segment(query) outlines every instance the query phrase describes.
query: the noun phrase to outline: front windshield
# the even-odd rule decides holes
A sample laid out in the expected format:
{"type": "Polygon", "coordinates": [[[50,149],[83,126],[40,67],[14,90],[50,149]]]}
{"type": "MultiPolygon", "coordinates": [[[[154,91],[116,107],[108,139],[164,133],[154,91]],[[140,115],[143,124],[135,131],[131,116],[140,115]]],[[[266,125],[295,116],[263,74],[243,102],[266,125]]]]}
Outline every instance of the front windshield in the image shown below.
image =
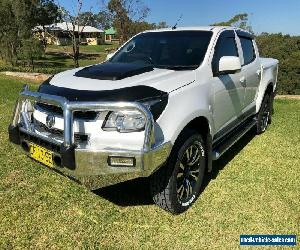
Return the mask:
{"type": "Polygon", "coordinates": [[[150,65],[155,68],[181,69],[196,69],[202,62],[206,53],[212,34],[210,31],[168,31],[166,32],[153,32],[143,33],[133,38],[110,59],[110,62],[115,63],[130,63],[150,65]]]}

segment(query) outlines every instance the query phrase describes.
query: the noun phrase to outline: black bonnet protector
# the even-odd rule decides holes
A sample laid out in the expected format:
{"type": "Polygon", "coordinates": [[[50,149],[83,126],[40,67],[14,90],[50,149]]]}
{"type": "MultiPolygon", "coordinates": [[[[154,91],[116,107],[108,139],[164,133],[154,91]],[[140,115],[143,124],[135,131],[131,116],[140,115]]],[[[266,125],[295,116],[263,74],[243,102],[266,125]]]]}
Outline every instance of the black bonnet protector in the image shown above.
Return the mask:
{"type": "Polygon", "coordinates": [[[126,101],[130,102],[141,101],[154,98],[158,98],[162,96],[167,95],[167,93],[148,86],[136,86],[117,89],[109,90],[96,91],[86,90],[81,90],[59,87],[50,84],[47,81],[40,85],[38,92],[53,95],[64,97],[70,101],[104,101],[102,102],[109,101],[126,101]]]}
{"type": "MultiPolygon", "coordinates": [[[[38,92],[53,95],[64,97],[70,101],[108,101],[115,101],[138,102],[143,102],[149,100],[161,98],[161,102],[159,102],[153,106],[151,106],[151,111],[155,120],[158,118],[166,106],[168,102],[168,93],[163,91],[158,90],[152,87],[142,85],[111,90],[96,91],[84,90],[79,90],[60,87],[54,86],[49,84],[49,80],[40,85],[38,92]]],[[[101,84],[101,82],[98,83],[101,84]]]]}
{"type": "Polygon", "coordinates": [[[103,80],[112,80],[114,81],[123,79],[144,73],[148,72],[153,71],[153,67],[148,65],[135,64],[131,63],[116,63],[106,62],[104,63],[87,67],[75,73],[74,76],[78,77],[94,79],[103,80]]]}

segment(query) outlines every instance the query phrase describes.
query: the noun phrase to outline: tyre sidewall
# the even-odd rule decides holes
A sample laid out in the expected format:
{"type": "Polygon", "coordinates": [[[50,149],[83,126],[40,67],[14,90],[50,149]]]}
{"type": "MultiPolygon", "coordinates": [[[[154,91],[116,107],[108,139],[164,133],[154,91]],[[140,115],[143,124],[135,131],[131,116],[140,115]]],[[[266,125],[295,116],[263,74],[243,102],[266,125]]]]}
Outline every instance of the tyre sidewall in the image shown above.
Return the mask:
{"type": "Polygon", "coordinates": [[[173,206],[177,207],[175,211],[182,212],[188,209],[195,201],[198,197],[200,193],[201,185],[202,185],[205,171],[206,161],[206,154],[205,145],[203,140],[200,134],[189,132],[190,136],[186,136],[187,140],[183,143],[181,147],[176,150],[173,154],[173,158],[171,155],[171,160],[169,164],[173,165],[174,167],[170,180],[169,184],[171,188],[171,190],[173,190],[172,196],[173,206]],[[179,170],[179,166],[182,158],[187,148],[195,141],[199,142],[201,146],[201,154],[202,156],[200,160],[200,164],[199,175],[191,198],[188,202],[182,203],[179,202],[177,192],[177,175],[179,170]]]}

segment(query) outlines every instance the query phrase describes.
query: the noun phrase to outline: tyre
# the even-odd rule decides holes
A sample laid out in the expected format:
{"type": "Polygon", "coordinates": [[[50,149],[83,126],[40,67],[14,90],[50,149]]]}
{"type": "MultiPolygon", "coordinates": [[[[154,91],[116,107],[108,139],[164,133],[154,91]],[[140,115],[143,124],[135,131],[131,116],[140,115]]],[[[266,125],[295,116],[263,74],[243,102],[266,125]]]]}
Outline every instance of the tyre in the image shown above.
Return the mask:
{"type": "Polygon", "coordinates": [[[261,134],[261,133],[265,132],[265,131],[270,123],[271,123],[271,106],[272,108],[271,98],[269,94],[266,94],[263,100],[259,111],[257,115],[257,134],[261,134]]]}
{"type": "Polygon", "coordinates": [[[192,205],[199,195],[205,171],[206,161],[206,152],[203,139],[200,134],[195,131],[189,130],[185,130],[180,136],[173,147],[171,154],[166,164],[153,174],[150,179],[150,189],[154,201],[158,206],[171,213],[176,214],[184,212],[192,205]]]}

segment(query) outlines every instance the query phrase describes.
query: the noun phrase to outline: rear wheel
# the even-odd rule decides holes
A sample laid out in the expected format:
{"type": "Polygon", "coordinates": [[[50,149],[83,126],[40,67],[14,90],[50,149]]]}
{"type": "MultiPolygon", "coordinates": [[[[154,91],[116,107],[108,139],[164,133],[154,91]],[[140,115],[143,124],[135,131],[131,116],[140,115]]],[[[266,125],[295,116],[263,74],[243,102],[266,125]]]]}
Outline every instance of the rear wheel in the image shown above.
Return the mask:
{"type": "Polygon", "coordinates": [[[194,131],[186,130],[183,133],[174,145],[172,152],[166,165],[161,168],[151,176],[150,185],[153,199],[156,204],[162,208],[174,214],[177,214],[183,212],[189,208],[198,197],[203,180],[206,162],[206,153],[203,140],[200,134],[194,131]]]}
{"type": "Polygon", "coordinates": [[[257,133],[260,134],[264,132],[267,128],[269,123],[270,125],[271,121],[271,107],[272,107],[270,95],[268,94],[267,93],[264,97],[262,104],[257,116],[257,133]]]}

